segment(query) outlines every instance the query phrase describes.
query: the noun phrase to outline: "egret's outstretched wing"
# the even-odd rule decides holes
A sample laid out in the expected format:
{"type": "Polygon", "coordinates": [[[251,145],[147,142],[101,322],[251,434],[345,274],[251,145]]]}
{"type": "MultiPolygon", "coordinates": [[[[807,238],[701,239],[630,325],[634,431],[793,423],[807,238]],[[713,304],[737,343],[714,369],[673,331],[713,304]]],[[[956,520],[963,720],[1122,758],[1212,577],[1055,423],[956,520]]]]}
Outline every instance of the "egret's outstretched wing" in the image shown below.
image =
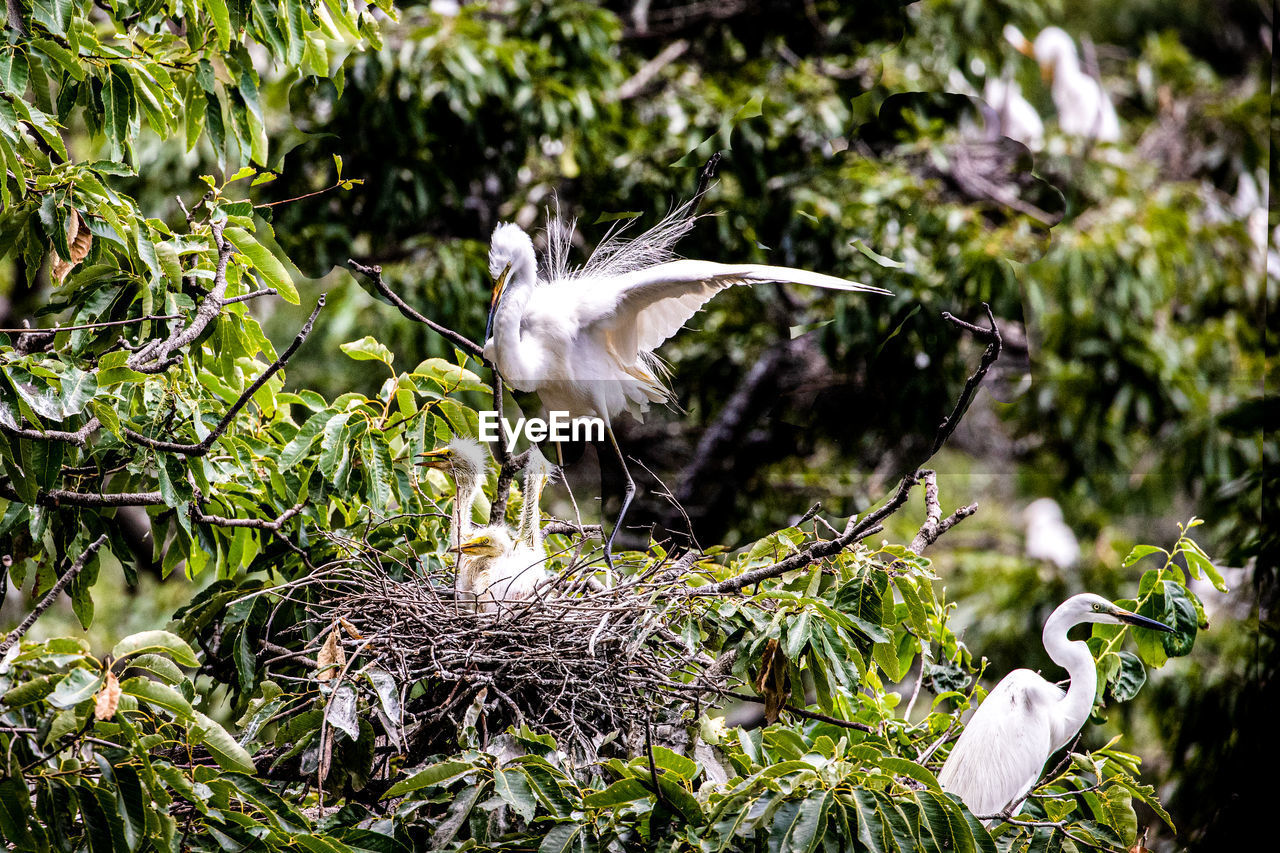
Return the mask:
{"type": "Polygon", "coordinates": [[[620,358],[627,362],[634,362],[637,355],[650,352],[675,333],[719,291],[737,285],[764,283],[794,283],[843,291],[891,294],[887,290],[805,270],[773,266],[747,264],[733,265],[693,260],[676,260],[601,281],[591,281],[591,303],[596,309],[593,317],[582,317],[592,331],[606,333],[620,358]]]}
{"type": "Polygon", "coordinates": [[[1036,782],[1052,749],[1051,715],[1064,693],[1030,670],[1021,669],[1013,671],[1001,681],[972,716],[951,752],[938,777],[943,790],[958,795],[975,815],[995,814],[1024,796],[1036,782]]]}

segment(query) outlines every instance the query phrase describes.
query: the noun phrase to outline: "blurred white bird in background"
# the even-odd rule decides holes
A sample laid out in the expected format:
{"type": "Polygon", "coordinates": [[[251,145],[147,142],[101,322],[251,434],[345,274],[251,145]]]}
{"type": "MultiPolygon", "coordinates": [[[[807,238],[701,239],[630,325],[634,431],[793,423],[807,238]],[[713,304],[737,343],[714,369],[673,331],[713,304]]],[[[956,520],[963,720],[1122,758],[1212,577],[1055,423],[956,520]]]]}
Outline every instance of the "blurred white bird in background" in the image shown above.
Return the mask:
{"type": "Polygon", "coordinates": [[[1028,558],[1051,562],[1060,570],[1067,570],[1076,565],[1080,557],[1080,547],[1074,532],[1065,524],[1063,510],[1054,499],[1047,497],[1035,500],[1024,509],[1022,514],[1025,525],[1025,553],[1028,558]]]}
{"type": "Polygon", "coordinates": [[[1043,76],[1048,82],[1058,115],[1059,127],[1065,134],[1107,142],[1119,142],[1121,135],[1119,120],[1109,97],[1101,83],[1081,68],[1074,39],[1059,27],[1048,27],[1041,31],[1033,42],[1027,39],[1015,25],[1007,24],[1004,29],[1005,38],[1021,52],[1037,61],[1043,76]]]}
{"type": "Polygon", "coordinates": [[[514,389],[537,393],[546,410],[600,418],[626,478],[626,489],[620,514],[605,544],[605,562],[612,568],[612,545],[636,490],[612,427],[613,417],[626,410],[639,417],[653,403],[671,403],[674,396],[664,381],[668,372],[654,351],[719,291],[735,285],[790,282],[844,291],[888,294],[886,290],[800,269],[752,264],[733,265],[675,258],[671,247],[693,227],[692,205],[686,204],[634,239],[623,239],[616,229],[606,236],[583,266],[572,269],[567,260],[574,224],[553,216],[548,224],[545,275],[539,276],[532,239],[517,224],[503,223],[495,227],[490,246],[490,272],[496,281],[483,354],[514,389]]]}
{"type": "Polygon", "coordinates": [[[984,84],[983,98],[994,112],[994,125],[999,134],[1020,142],[1033,150],[1040,150],[1044,140],[1044,126],[1041,118],[1035,109],[1023,96],[1017,80],[988,77],[984,84]]]}
{"type": "Polygon", "coordinates": [[[1000,814],[1007,807],[1016,808],[1036,783],[1048,758],[1069,743],[1090,716],[1096,696],[1098,675],[1095,661],[1085,640],[1068,640],[1068,630],[1081,623],[1125,624],[1173,633],[1171,627],[1121,608],[1099,595],[1084,593],[1072,597],[1055,609],[1046,621],[1041,639],[1051,659],[1066,670],[1071,680],[1066,692],[1028,669],[1015,670],[1000,681],[970,719],[937,776],[944,791],[958,795],[973,814],[982,817],[1000,814]]]}

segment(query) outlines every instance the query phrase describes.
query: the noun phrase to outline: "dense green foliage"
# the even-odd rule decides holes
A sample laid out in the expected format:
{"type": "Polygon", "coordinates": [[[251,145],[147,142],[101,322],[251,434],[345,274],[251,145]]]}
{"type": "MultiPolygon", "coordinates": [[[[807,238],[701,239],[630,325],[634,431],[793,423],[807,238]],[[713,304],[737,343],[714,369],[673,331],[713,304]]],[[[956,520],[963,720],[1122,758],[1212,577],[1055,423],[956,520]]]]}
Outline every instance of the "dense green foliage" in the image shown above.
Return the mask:
{"type": "MultiPolygon", "coordinates": [[[[946,746],[929,751],[1010,667],[1032,664],[1039,619],[1000,621],[1055,605],[1078,581],[1179,629],[1167,638],[1096,625],[1091,642],[1102,676],[1099,711],[1136,726],[1152,687],[1178,708],[1205,708],[1205,690],[1143,684],[1168,658],[1187,656],[1208,620],[1190,579],[1222,580],[1202,548],[1168,522],[1189,503],[1212,521],[1196,535],[1235,564],[1269,566],[1261,493],[1278,451],[1261,440],[1268,366],[1260,317],[1278,296],[1248,211],[1231,210],[1231,194],[1266,167],[1267,102],[1253,48],[1240,58],[1141,20],[1094,31],[1129,48],[1098,53],[1103,78],[1118,97],[1127,140],[1101,150],[1052,133],[1043,152],[997,143],[988,175],[1014,188],[1020,211],[960,181],[968,98],[935,96],[1007,71],[1049,116],[1049,94],[999,34],[1010,19],[1033,31],[1046,14],[1030,3],[755,5],[713,22],[657,5],[646,34],[624,4],[517,2],[451,14],[324,0],[113,3],[37,0],[0,45],[0,260],[0,434],[0,550],[12,582],[43,594],[101,534],[108,538],[66,588],[81,626],[94,620],[101,570],[181,572],[202,586],[168,631],[130,635],[104,655],[76,637],[23,641],[0,663],[0,836],[22,849],[395,850],[452,844],[546,849],[1128,849],[1157,817],[1174,830],[1134,754],[1152,747],[1087,739],[1041,781],[1018,823],[983,825],[936,785],[946,746]],[[679,250],[693,257],[769,261],[832,271],[893,289],[891,300],[729,291],[665,348],[686,413],[661,414],[623,434],[679,497],[706,556],[676,579],[691,590],[773,564],[826,536],[813,522],[791,526],[816,499],[839,517],[882,503],[896,477],[919,463],[977,356],[939,313],[977,318],[989,302],[1011,345],[992,399],[974,405],[1011,439],[996,451],[962,430],[955,440],[983,466],[1020,470],[1029,494],[1055,493],[1076,526],[1112,538],[1073,578],[1051,578],[1007,548],[936,545],[928,560],[903,547],[923,519],[909,504],[883,536],[742,592],[654,598],[651,611],[690,648],[733,658],[732,679],[793,708],[774,723],[725,728],[725,696],[690,702],[677,688],[651,696],[683,739],[637,751],[618,739],[597,766],[548,733],[513,726],[519,757],[495,758],[499,705],[474,692],[450,737],[407,740],[427,686],[395,682],[375,647],[322,621],[325,569],[363,561],[397,582],[448,585],[447,480],[412,465],[416,454],[476,431],[476,411],[490,405],[486,368],[332,267],[350,258],[383,265],[389,285],[420,311],[477,340],[488,308],[485,239],[499,218],[534,226],[552,200],[582,217],[586,249],[621,215],[648,221],[693,190],[697,169],[715,149],[727,154],[700,225],[679,250]],[[740,390],[754,402],[729,444],[700,454],[695,445],[740,390]],[[336,678],[313,665],[329,639],[347,649],[336,678]],[[762,387],[743,386],[752,363],[778,359],[762,387]],[[957,637],[956,612],[991,616],[957,637]],[[1134,536],[1131,519],[1159,519],[1158,533],[1134,536]],[[683,43],[646,79],[643,63],[683,43]]],[[[1210,685],[1237,693],[1259,625],[1229,622],[1210,685]]],[[[1244,746],[1180,723],[1172,765],[1244,746]]],[[[659,527],[628,559],[634,576],[664,567],[674,546],[659,527]]],[[[1184,841],[1212,825],[1192,783],[1181,781],[1184,841]]],[[[676,531],[684,518],[655,499],[642,511],[676,531]]],[[[974,497],[944,484],[944,505],[974,497]]]]}

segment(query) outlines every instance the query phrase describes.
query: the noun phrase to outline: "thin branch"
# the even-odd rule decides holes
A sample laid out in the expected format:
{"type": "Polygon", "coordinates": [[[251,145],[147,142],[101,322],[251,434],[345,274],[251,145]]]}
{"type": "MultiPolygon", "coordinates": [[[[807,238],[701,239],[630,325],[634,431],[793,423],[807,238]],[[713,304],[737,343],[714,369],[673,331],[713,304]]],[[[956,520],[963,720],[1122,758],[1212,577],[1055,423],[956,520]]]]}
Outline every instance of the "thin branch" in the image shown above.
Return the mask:
{"type": "Polygon", "coordinates": [[[70,331],[103,328],[140,323],[150,321],[181,319],[183,315],[173,314],[164,315],[149,315],[141,317],[114,321],[109,321],[42,328],[0,328],[0,333],[11,334],[46,333],[54,334],[64,331],[70,331]]]}
{"type": "Polygon", "coordinates": [[[278,291],[274,288],[268,287],[259,290],[226,299],[223,302],[223,306],[246,301],[263,296],[273,295],[277,295],[278,291]]]}
{"type": "Polygon", "coordinates": [[[208,453],[212,446],[230,426],[239,412],[263,385],[284,366],[309,335],[316,319],[325,304],[325,295],[321,294],[310,316],[291,344],[239,397],[216,427],[200,443],[194,444],[168,442],[150,438],[128,428],[123,429],[124,434],[133,442],[158,450],[190,456],[202,456],[208,453]]]}
{"type": "Polygon", "coordinates": [[[406,303],[383,281],[380,266],[375,265],[371,266],[362,264],[350,258],[347,263],[355,270],[369,277],[378,291],[391,302],[407,318],[423,324],[472,355],[483,360],[483,348],[464,336],[431,320],[418,312],[406,303]]]}
{"type": "Polygon", "coordinates": [[[180,356],[171,355],[174,351],[182,349],[198,338],[209,324],[219,315],[224,304],[227,282],[227,265],[235,250],[230,241],[224,237],[224,223],[214,223],[211,227],[218,254],[213,286],[201,302],[190,324],[182,328],[174,330],[167,339],[152,341],[132,354],[126,362],[126,366],[138,372],[152,374],[163,372],[180,361],[180,356]]]}
{"type": "Polygon", "coordinates": [[[50,607],[65,587],[75,579],[98,550],[107,540],[107,535],[104,533],[91,543],[76,559],[68,570],[60,577],[32,611],[0,644],[0,658],[4,657],[11,647],[15,645],[40,616],[50,607]]]}
{"type": "Polygon", "coordinates": [[[670,43],[655,56],[640,66],[636,73],[618,87],[616,96],[618,100],[623,101],[633,98],[642,93],[659,73],[669,64],[682,56],[690,46],[687,39],[679,39],[670,43]]]}
{"type": "Polygon", "coordinates": [[[542,532],[546,535],[561,535],[580,536],[584,538],[602,538],[602,525],[584,525],[580,526],[573,522],[556,519],[551,519],[542,528],[542,532]]]}
{"type": "Polygon", "coordinates": [[[0,428],[10,434],[25,438],[40,440],[62,441],[81,447],[85,446],[88,436],[100,428],[101,424],[97,418],[93,417],[77,430],[73,431],[40,430],[10,427],[0,423],[0,428]]]}
{"type": "MultiPolygon", "coordinates": [[[[691,595],[716,595],[738,591],[745,587],[804,567],[818,560],[833,556],[855,543],[882,530],[881,522],[905,504],[911,490],[926,472],[916,468],[904,476],[892,498],[881,507],[869,513],[860,520],[851,516],[842,533],[834,539],[819,541],[777,563],[760,567],[733,578],[689,590],[691,595]]],[[[943,319],[990,342],[978,367],[968,379],[950,415],[942,420],[931,449],[921,462],[921,466],[934,456],[952,434],[970,404],[977,389],[991,366],[1001,353],[1001,336],[988,304],[982,303],[991,324],[989,329],[973,326],[944,312],[943,319]]],[[[947,526],[952,526],[959,521],[958,517],[947,526]]]]}
{"type": "Polygon", "coordinates": [[[191,518],[195,521],[225,527],[241,527],[278,532],[286,521],[292,518],[305,508],[306,503],[299,503],[288,509],[275,519],[237,518],[224,517],[205,514],[202,508],[206,501],[199,489],[194,489],[194,497],[189,510],[191,518]]]}
{"type": "Polygon", "coordinates": [[[976,513],[979,506],[975,503],[958,509],[946,518],[942,519],[938,491],[936,472],[932,470],[918,472],[923,475],[925,488],[924,493],[926,505],[926,520],[912,540],[910,548],[914,553],[919,554],[955,525],[976,513]]]}
{"type": "MultiPolygon", "coordinates": [[[[35,501],[37,505],[55,508],[64,505],[94,508],[161,505],[165,502],[160,492],[93,493],[70,490],[49,490],[38,493],[35,501]]],[[[26,503],[9,484],[0,482],[0,498],[12,501],[26,503]]]]}
{"type": "MultiPolygon", "coordinates": [[[[784,705],[783,710],[806,719],[824,722],[846,728],[875,733],[877,728],[860,722],[844,720],[817,712],[813,712],[790,705],[784,705]]],[[[724,695],[733,698],[758,704],[765,704],[766,700],[761,697],[729,691],[725,691],[724,695]]]]}

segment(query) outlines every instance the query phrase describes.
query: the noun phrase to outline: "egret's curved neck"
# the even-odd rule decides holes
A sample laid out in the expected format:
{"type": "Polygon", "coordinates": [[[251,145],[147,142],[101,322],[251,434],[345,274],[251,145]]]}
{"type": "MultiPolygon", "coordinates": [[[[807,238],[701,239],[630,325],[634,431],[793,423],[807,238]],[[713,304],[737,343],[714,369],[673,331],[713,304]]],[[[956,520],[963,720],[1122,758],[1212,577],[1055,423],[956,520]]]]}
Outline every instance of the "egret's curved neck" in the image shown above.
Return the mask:
{"type": "Polygon", "coordinates": [[[517,538],[533,549],[536,554],[543,555],[540,502],[542,493],[547,482],[547,477],[539,472],[531,475],[526,481],[525,498],[522,507],[517,538]]]}
{"type": "Polygon", "coordinates": [[[512,263],[506,284],[500,297],[494,316],[492,334],[499,368],[508,380],[529,378],[521,376],[508,376],[512,364],[526,364],[525,360],[518,357],[521,344],[521,323],[536,280],[536,260],[530,255],[517,257],[512,263]]]}
{"type": "Polygon", "coordinates": [[[469,536],[474,527],[472,520],[472,508],[482,488],[480,478],[473,474],[467,473],[458,475],[455,480],[455,499],[452,517],[452,527],[455,532],[453,545],[456,546],[469,536]]]}
{"type": "Polygon", "coordinates": [[[1066,48],[1056,51],[1052,58],[1053,76],[1054,86],[1074,86],[1080,77],[1086,76],[1080,66],[1078,58],[1074,51],[1066,48]]]}
{"type": "Polygon", "coordinates": [[[1094,704],[1097,687],[1097,668],[1092,655],[1085,641],[1073,641],[1068,639],[1068,630],[1081,622],[1071,620],[1071,616],[1056,612],[1046,621],[1042,636],[1044,646],[1052,660],[1067,671],[1070,677],[1070,686],[1059,707],[1060,717],[1054,721],[1054,750],[1060,748],[1079,730],[1088,719],[1094,704]]]}

